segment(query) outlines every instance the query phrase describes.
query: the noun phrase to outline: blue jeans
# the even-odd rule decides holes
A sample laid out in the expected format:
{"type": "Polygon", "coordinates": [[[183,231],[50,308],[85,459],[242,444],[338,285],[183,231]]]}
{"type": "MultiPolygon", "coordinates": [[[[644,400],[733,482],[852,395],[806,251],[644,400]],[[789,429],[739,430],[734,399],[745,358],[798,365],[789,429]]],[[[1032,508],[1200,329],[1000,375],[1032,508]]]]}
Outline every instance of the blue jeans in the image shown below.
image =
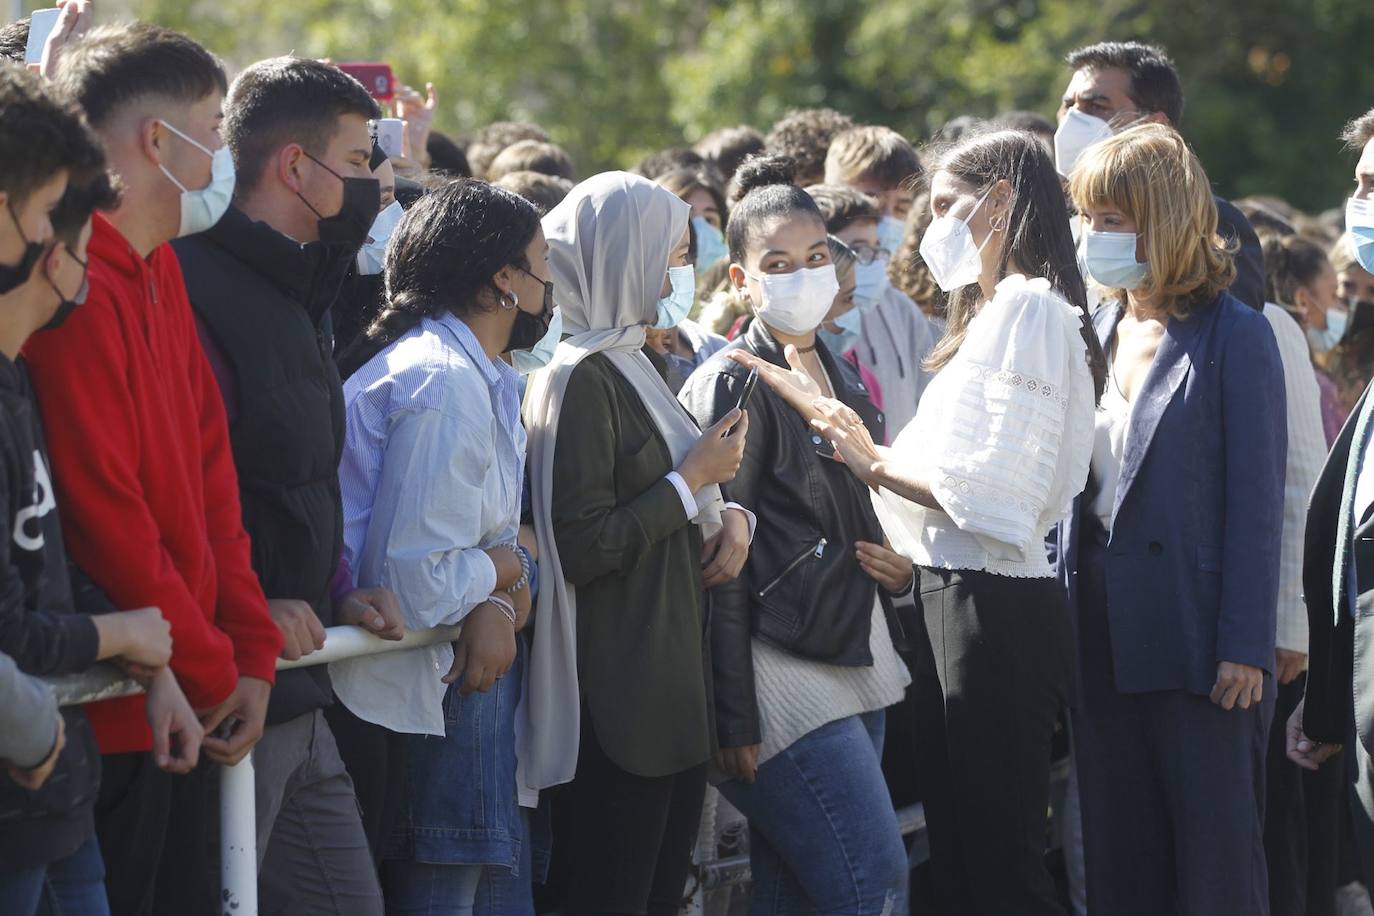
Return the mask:
{"type": "Polygon", "coordinates": [[[813,731],[762,765],[753,786],[730,780],[719,789],[749,820],[753,886],[751,912],[757,916],[813,912],[859,916],[891,913],[906,881],[907,859],[897,820],[880,766],[885,714],[881,710],[832,722],[813,731]]]}
{"type": "Polygon", "coordinates": [[[456,684],[449,688],[444,698],[445,736],[407,735],[407,757],[400,816],[383,847],[382,860],[401,859],[438,865],[489,865],[519,869],[522,835],[516,781],[515,724],[528,648],[524,639],[518,639],[516,663],[489,691],[462,697],[456,684]]]}
{"type": "Polygon", "coordinates": [[[104,885],[105,872],[97,841],[93,833],[76,852],[66,858],[23,871],[0,875],[0,913],[10,916],[110,916],[104,885]]]}
{"type": "Polygon", "coordinates": [[[384,861],[382,868],[382,881],[387,916],[473,916],[473,908],[479,883],[487,867],[478,865],[437,865],[421,863],[405,858],[384,861]]]}

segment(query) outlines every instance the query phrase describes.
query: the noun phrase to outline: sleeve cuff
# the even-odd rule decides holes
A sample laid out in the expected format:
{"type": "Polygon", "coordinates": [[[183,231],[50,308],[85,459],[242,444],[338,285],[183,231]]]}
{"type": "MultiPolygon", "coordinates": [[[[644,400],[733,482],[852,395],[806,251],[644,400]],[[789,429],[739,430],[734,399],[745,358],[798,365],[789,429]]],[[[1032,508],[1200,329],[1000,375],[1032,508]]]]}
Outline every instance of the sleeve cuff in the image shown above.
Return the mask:
{"type": "Polygon", "coordinates": [[[680,474],[675,470],[669,472],[665,477],[673,486],[680,498],[685,512],[688,519],[695,519],[699,512],[699,508],[694,495],[680,474]]]}
{"type": "Polygon", "coordinates": [[[732,509],[740,512],[745,515],[748,527],[748,541],[751,546],[754,539],[757,526],[757,518],[753,512],[734,502],[727,502],[724,508],[728,510],[732,509]]]}

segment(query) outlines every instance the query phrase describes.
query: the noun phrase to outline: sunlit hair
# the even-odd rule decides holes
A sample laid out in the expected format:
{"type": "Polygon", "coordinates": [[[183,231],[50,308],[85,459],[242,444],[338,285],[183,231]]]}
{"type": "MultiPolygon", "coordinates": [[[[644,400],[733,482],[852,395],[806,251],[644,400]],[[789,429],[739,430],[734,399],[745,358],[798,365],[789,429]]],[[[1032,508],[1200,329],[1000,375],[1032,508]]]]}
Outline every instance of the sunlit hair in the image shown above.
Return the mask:
{"type": "MultiPolygon", "coordinates": [[[[1234,249],[1219,236],[1217,210],[1209,181],[1197,157],[1177,131],[1162,124],[1142,124],[1127,129],[1089,148],[1075,166],[1069,188],[1078,211],[1111,206],[1136,223],[1149,269],[1144,283],[1133,291],[1135,298],[1160,313],[1184,320],[1229,287],[1235,278],[1234,249]]],[[[1124,303],[1124,289],[1113,292],[1124,303]]]]}
{"type": "MultiPolygon", "coordinates": [[[[1101,395],[1106,375],[1106,360],[1088,312],[1086,293],[1071,234],[1068,213],[1058,175],[1043,145],[1033,135],[1018,130],[980,130],[966,136],[936,156],[931,176],[943,172],[970,187],[978,198],[986,195],[1000,180],[1008,181],[1012,194],[996,276],[1005,279],[1012,265],[1030,277],[1042,277],[1077,310],[1097,396],[1101,395]]],[[[945,333],[924,363],[931,372],[943,368],[961,348],[969,326],[985,298],[977,282],[950,292],[945,333]]]]}
{"type": "Polygon", "coordinates": [[[827,235],[827,243],[835,269],[838,282],[842,288],[853,274],[857,263],[856,257],[852,249],[844,242],[832,235],[827,235]]]}

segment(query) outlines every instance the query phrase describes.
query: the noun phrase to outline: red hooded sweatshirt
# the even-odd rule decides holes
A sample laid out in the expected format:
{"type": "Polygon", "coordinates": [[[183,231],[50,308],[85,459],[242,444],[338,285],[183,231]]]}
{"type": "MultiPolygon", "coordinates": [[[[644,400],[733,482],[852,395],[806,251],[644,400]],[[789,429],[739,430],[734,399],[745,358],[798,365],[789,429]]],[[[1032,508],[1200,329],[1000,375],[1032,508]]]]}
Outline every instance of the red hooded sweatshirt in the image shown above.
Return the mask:
{"type": "MultiPolygon", "coordinates": [[[[88,250],[90,294],[61,327],[31,336],[25,351],[44,421],[68,554],[122,610],[157,605],[172,627],[172,668],[191,705],[201,711],[228,698],[241,675],[272,681],[282,640],[250,562],[250,543],[242,523],[238,486],[221,395],[201,348],[176,255],[164,244],[144,260],[113,225],[96,214],[88,250]]],[[[141,752],[152,748],[142,695],[87,706],[102,753],[141,752]]]]}

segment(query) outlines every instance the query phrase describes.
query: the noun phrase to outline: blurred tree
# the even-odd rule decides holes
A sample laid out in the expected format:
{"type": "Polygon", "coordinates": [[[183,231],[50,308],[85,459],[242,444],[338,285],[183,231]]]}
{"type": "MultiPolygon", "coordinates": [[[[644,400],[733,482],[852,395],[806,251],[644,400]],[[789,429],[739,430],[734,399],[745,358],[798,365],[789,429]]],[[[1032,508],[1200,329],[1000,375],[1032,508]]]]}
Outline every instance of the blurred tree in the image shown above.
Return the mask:
{"type": "Polygon", "coordinates": [[[581,172],[631,165],[651,150],[690,141],[721,125],[750,122],[764,129],[790,106],[830,105],[866,122],[886,123],[919,142],[956,114],[989,116],[1014,107],[1053,113],[1068,76],[1062,56],[1076,46],[1105,38],[1150,40],[1165,45],[1180,66],[1189,100],[1183,126],[1222,194],[1275,193],[1311,210],[1339,205],[1352,161],[1340,155],[1335,136],[1344,121],[1374,104],[1374,69],[1363,66],[1374,25],[1374,5],[1343,0],[897,0],[530,0],[517,4],[483,0],[455,0],[422,8],[390,0],[100,0],[103,20],[137,16],[185,30],[238,67],[261,57],[290,52],[347,60],[385,60],[413,86],[433,80],[442,94],[437,128],[462,134],[497,119],[534,119],[570,150],[581,172]]]}

